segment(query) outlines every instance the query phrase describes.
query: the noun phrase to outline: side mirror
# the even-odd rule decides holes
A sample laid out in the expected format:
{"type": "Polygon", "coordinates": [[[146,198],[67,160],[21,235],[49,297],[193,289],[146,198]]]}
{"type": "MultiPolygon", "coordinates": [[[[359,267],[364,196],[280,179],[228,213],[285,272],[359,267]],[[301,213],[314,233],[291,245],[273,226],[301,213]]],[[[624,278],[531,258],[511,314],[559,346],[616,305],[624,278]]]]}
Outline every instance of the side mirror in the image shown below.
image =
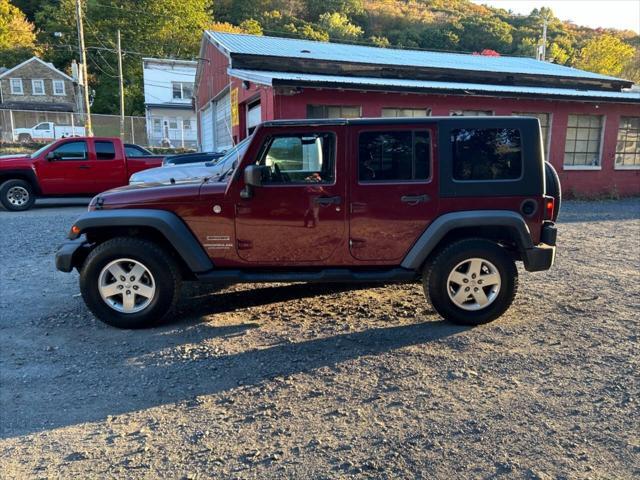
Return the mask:
{"type": "Polygon", "coordinates": [[[52,151],[46,155],[46,159],[49,161],[53,161],[59,159],[59,155],[52,151]]]}
{"type": "Polygon", "coordinates": [[[244,180],[246,185],[249,185],[254,187],[258,187],[262,185],[263,178],[266,172],[270,170],[268,166],[254,165],[248,165],[244,170],[244,180]]]}

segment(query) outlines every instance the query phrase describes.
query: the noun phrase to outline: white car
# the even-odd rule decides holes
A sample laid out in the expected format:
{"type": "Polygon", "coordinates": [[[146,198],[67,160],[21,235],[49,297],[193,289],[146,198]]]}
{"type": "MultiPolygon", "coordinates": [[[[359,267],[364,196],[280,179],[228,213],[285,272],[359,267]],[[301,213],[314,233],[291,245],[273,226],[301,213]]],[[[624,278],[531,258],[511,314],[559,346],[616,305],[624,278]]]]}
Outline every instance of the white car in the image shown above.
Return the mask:
{"type": "Polygon", "coordinates": [[[180,165],[167,165],[160,167],[149,169],[133,174],[129,180],[129,185],[160,184],[169,184],[186,181],[204,178],[214,178],[223,176],[236,166],[244,154],[249,143],[250,136],[227,151],[224,156],[216,160],[203,163],[192,163],[180,165]]]}

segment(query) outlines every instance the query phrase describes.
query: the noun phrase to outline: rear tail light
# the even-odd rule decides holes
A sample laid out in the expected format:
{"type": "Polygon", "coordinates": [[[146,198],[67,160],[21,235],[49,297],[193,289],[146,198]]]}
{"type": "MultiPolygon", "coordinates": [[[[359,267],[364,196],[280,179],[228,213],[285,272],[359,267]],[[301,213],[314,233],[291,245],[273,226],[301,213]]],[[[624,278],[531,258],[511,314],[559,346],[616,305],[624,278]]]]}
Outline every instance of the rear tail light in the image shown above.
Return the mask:
{"type": "Polygon", "coordinates": [[[546,197],[545,195],[544,200],[544,220],[553,220],[554,215],[555,203],[555,199],[552,197],[546,197]]]}

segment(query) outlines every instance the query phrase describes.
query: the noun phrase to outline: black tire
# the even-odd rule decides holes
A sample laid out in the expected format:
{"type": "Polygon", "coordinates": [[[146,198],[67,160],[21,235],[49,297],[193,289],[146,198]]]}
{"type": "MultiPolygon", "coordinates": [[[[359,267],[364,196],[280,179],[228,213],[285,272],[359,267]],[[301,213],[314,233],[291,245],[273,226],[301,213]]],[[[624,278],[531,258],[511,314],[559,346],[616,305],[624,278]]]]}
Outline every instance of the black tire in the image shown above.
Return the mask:
{"type": "MultiPolygon", "coordinates": [[[[518,275],[515,263],[506,250],[494,242],[483,239],[465,239],[453,243],[438,253],[425,267],[423,274],[423,286],[426,295],[437,312],[445,319],[457,324],[470,325],[478,325],[490,322],[501,316],[511,305],[516,295],[518,283],[518,275]],[[466,310],[455,304],[449,295],[448,276],[458,264],[472,258],[480,258],[493,264],[500,276],[501,285],[493,301],[485,307],[478,310],[466,310]]],[[[486,289],[491,287],[481,287],[476,285],[476,287],[486,289]]]]}
{"type": "Polygon", "coordinates": [[[140,239],[124,237],[119,237],[107,241],[97,246],[89,255],[83,265],[80,274],[80,287],[83,298],[87,306],[96,317],[105,323],[118,328],[131,329],[144,328],[158,324],[170,314],[176,302],[180,291],[181,277],[179,268],[173,257],[158,245],[150,241],[140,239]],[[98,287],[100,275],[103,269],[111,262],[119,259],[131,259],[141,263],[146,267],[153,277],[155,286],[155,292],[149,304],[143,310],[133,313],[124,313],[116,310],[110,306],[103,300],[98,287]]]}
{"type": "Polygon", "coordinates": [[[554,198],[555,206],[552,221],[556,221],[561,207],[562,197],[561,185],[559,176],[556,170],[551,163],[545,161],[545,174],[546,192],[545,194],[554,198]]]}
{"type": "Polygon", "coordinates": [[[4,207],[6,209],[10,211],[24,211],[30,209],[34,204],[36,199],[34,190],[30,183],[24,180],[18,179],[14,179],[6,181],[0,185],[0,201],[4,207]]]}
{"type": "Polygon", "coordinates": [[[19,134],[18,139],[19,142],[24,143],[32,143],[33,141],[33,140],[30,134],[29,134],[21,133],[23,134],[19,134]]]}

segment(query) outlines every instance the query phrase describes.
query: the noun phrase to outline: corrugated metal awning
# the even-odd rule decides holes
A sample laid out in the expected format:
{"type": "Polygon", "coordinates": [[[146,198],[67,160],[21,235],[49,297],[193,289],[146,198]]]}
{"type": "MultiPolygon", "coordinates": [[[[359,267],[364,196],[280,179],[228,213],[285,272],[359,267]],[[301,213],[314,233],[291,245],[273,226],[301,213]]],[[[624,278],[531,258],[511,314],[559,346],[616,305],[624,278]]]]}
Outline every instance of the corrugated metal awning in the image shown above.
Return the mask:
{"type": "Polygon", "coordinates": [[[313,86],[318,87],[393,91],[480,96],[534,97],[541,98],[557,98],[581,101],[604,101],[626,103],[640,103],[640,91],[628,91],[616,92],[601,90],[585,90],[562,88],[498,85],[474,83],[441,82],[420,80],[347,76],[338,76],[298,73],[251,70],[229,69],[228,72],[230,76],[259,84],[271,86],[313,86]]]}

